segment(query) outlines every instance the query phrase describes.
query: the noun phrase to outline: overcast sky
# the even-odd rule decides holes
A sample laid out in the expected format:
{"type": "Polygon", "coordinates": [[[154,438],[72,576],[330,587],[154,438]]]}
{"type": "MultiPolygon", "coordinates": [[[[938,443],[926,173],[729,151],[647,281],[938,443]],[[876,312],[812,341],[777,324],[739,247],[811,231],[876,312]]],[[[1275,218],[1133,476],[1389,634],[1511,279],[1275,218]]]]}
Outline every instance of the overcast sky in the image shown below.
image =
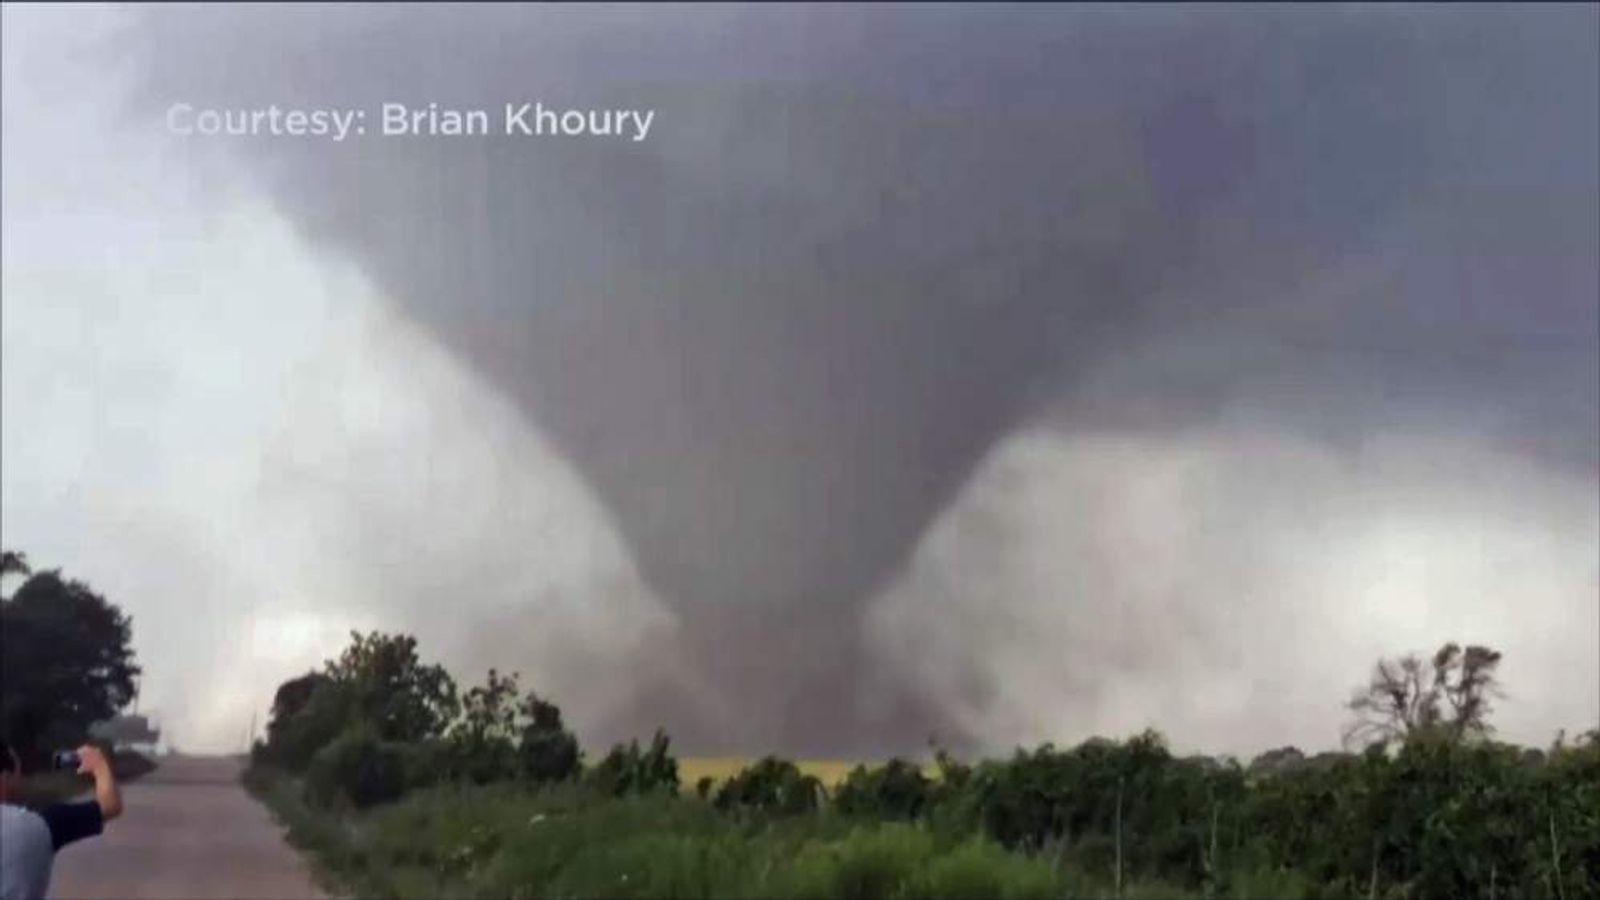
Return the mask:
{"type": "Polygon", "coordinates": [[[698,8],[314,7],[55,9],[4,7],[2,530],[6,546],[89,581],[132,614],[147,709],[182,748],[235,749],[280,682],[337,651],[350,627],[412,631],[465,682],[497,664],[554,697],[591,740],[647,732],[660,721],[698,752],[874,753],[921,747],[929,733],[970,748],[1162,728],[1180,747],[1234,753],[1337,743],[1345,701],[1377,657],[1462,640],[1505,650],[1501,732],[1526,743],[1600,724],[1600,124],[1600,12],[1593,8],[698,8]],[[381,137],[373,126],[384,101],[500,110],[506,102],[654,111],[648,138],[381,137]],[[165,127],[171,106],[366,110],[370,133],[351,139],[174,136],[165,127]]]}

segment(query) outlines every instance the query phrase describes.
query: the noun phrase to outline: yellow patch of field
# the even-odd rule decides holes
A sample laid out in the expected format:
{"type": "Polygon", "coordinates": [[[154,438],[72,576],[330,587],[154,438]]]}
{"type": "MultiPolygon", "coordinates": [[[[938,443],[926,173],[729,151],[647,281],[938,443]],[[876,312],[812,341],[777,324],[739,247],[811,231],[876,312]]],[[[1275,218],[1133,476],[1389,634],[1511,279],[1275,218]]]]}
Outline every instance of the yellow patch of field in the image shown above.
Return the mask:
{"type": "MultiPolygon", "coordinates": [[[[693,792],[701,778],[709,777],[718,785],[759,760],[752,757],[683,757],[678,760],[679,787],[685,792],[693,792]]],[[[803,774],[814,776],[826,787],[831,790],[841,783],[856,766],[865,764],[869,769],[883,764],[883,760],[846,760],[813,759],[793,761],[803,774]]],[[[937,766],[932,763],[926,763],[921,767],[928,778],[937,780],[939,774],[937,766]]]]}
{"type": "MultiPolygon", "coordinates": [[[[678,760],[679,783],[685,790],[693,791],[700,778],[707,777],[719,784],[756,762],[756,758],[740,757],[683,757],[678,760]]],[[[803,774],[815,776],[827,787],[832,788],[844,779],[859,762],[844,760],[794,760],[803,774]]]]}

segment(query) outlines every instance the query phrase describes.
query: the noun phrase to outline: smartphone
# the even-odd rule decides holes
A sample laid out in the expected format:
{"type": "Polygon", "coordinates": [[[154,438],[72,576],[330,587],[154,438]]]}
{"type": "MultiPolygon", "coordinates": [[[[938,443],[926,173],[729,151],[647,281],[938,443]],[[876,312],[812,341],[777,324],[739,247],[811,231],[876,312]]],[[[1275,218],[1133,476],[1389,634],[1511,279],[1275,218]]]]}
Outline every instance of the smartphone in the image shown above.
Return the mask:
{"type": "Polygon", "coordinates": [[[53,769],[76,771],[81,764],[80,756],[76,751],[70,750],[56,752],[52,758],[53,769]]]}

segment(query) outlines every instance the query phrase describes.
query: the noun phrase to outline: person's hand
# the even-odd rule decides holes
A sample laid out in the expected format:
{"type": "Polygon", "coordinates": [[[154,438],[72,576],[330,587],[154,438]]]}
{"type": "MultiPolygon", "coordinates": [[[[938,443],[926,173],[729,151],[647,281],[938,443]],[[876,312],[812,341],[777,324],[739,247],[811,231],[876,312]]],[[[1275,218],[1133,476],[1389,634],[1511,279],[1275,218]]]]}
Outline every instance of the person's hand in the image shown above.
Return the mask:
{"type": "Polygon", "coordinates": [[[99,747],[92,744],[86,744],[76,749],[80,762],[78,773],[87,775],[96,776],[109,773],[111,768],[109,759],[99,747]]]}
{"type": "Polygon", "coordinates": [[[86,744],[78,749],[80,764],[78,771],[81,774],[91,775],[95,783],[95,800],[101,808],[103,820],[108,821],[118,817],[123,811],[122,800],[108,756],[102,749],[91,744],[86,744]]]}

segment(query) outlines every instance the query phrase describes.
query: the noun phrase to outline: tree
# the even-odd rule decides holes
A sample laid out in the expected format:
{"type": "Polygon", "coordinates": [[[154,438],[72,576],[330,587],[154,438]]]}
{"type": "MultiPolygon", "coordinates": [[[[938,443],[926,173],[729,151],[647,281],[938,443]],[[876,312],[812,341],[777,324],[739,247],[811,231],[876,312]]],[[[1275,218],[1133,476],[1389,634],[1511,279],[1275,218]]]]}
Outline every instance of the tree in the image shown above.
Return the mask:
{"type": "Polygon", "coordinates": [[[291,679],[281,684],[275,693],[269,723],[285,721],[294,717],[304,709],[318,688],[330,682],[329,676],[313,671],[299,677],[291,679]]]}
{"type": "Polygon", "coordinates": [[[933,782],[923,774],[919,765],[896,756],[880,767],[856,766],[834,792],[834,806],[840,813],[897,819],[915,819],[931,801],[934,795],[933,782]]]}
{"type": "Polygon", "coordinates": [[[418,741],[441,736],[458,711],[459,705],[455,683],[443,666],[422,664],[418,656],[416,639],[409,635],[389,635],[374,631],[366,635],[352,631],[352,642],[337,660],[329,660],[326,666],[326,675],[348,691],[354,714],[371,725],[379,739],[389,741],[418,741]]]}
{"type": "Polygon", "coordinates": [[[25,554],[16,551],[0,550],[0,577],[11,574],[21,574],[25,576],[31,574],[31,570],[26,560],[25,554]]]}
{"type": "Polygon", "coordinates": [[[1494,732],[1488,721],[1491,698],[1502,696],[1495,671],[1501,659],[1501,653],[1480,645],[1461,646],[1453,641],[1442,646],[1427,663],[1413,654],[1396,659],[1378,661],[1368,685],[1357,692],[1347,706],[1357,717],[1345,732],[1346,745],[1385,745],[1425,733],[1436,734],[1454,741],[1486,737],[1494,732]]]}
{"type": "Polygon", "coordinates": [[[460,718],[450,727],[447,738],[452,775],[480,784],[509,777],[515,768],[516,741],[518,736],[518,674],[503,676],[491,667],[484,685],[471,688],[463,697],[460,718]]]}
{"type": "Polygon", "coordinates": [[[1251,761],[1247,769],[1250,775],[1276,775],[1303,766],[1306,760],[1304,753],[1294,746],[1286,746],[1261,753],[1251,761]]]}
{"type": "Polygon", "coordinates": [[[315,753],[306,769],[305,787],[306,797],[315,804],[330,808],[345,804],[359,809],[398,799],[407,787],[405,744],[379,740],[369,723],[361,722],[346,730],[315,753]]]}
{"type": "MultiPolygon", "coordinates": [[[[0,599],[0,727],[30,762],[37,762],[48,749],[84,740],[92,723],[110,718],[133,699],[140,668],[134,661],[129,617],[83,582],[64,579],[57,570],[31,574],[10,599],[0,599]]],[[[7,551],[0,565],[8,573],[28,573],[23,555],[7,551]]]]}
{"type": "Polygon", "coordinates": [[[349,720],[350,694],[325,673],[309,672],[281,684],[275,694],[260,757],[295,771],[303,771],[317,751],[330,742],[343,730],[349,720]]]}
{"type": "Polygon", "coordinates": [[[824,791],[819,779],[801,772],[794,762],[768,755],[730,777],[716,792],[713,802],[718,809],[727,810],[749,809],[782,815],[788,815],[812,812],[820,805],[824,791]]]}
{"type": "Polygon", "coordinates": [[[585,775],[586,781],[601,792],[615,796],[652,793],[676,794],[680,785],[676,759],[670,753],[670,738],[659,727],[654,734],[648,750],[641,750],[637,740],[632,740],[626,745],[616,744],[607,755],[585,775]]]}
{"type": "Polygon", "coordinates": [[[564,780],[579,773],[580,759],[577,739],[563,726],[560,708],[530,692],[519,701],[518,674],[503,676],[491,668],[484,685],[470,689],[465,695],[460,718],[452,725],[446,740],[452,776],[480,783],[522,776],[538,782],[564,780]]]}
{"type": "MultiPolygon", "coordinates": [[[[526,722],[521,731],[518,746],[518,753],[523,774],[535,781],[560,781],[576,776],[580,770],[580,750],[575,736],[564,727],[560,708],[530,692],[521,705],[520,711],[526,722]]],[[[676,765],[674,760],[673,771],[675,777],[676,765]]]]}
{"type": "Polygon", "coordinates": [[[323,672],[310,672],[281,684],[275,694],[265,740],[257,757],[295,771],[304,771],[316,754],[347,731],[365,729],[378,742],[423,742],[441,737],[459,709],[455,683],[441,666],[422,663],[417,654],[415,638],[408,635],[362,634],[352,631],[352,640],[337,659],[327,661],[323,672]]]}

